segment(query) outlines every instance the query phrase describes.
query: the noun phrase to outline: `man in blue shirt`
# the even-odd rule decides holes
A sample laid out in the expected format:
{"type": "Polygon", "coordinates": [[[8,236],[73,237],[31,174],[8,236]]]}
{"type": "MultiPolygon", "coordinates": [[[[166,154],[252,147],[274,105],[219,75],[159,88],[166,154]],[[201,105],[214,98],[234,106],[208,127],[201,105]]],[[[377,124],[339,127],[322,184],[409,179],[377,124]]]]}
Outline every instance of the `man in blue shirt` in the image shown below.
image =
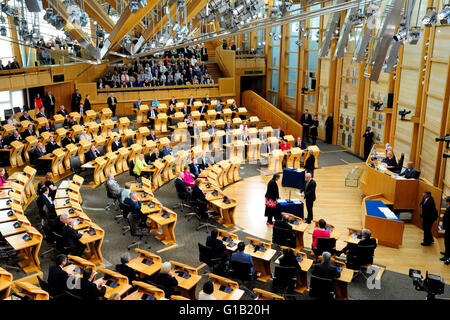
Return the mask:
{"type": "MultiPolygon", "coordinates": [[[[245,243],[243,242],[239,242],[237,248],[237,252],[232,253],[231,260],[232,261],[236,261],[242,263],[250,263],[253,268],[253,263],[251,255],[244,252],[245,248],[245,243]]],[[[251,270],[252,273],[254,271],[252,267],[251,270]]]]}
{"type": "Polygon", "coordinates": [[[135,103],[134,108],[138,109],[138,111],[140,107],[143,103],[142,104],[142,99],[138,99],[138,102],[135,103]]]}

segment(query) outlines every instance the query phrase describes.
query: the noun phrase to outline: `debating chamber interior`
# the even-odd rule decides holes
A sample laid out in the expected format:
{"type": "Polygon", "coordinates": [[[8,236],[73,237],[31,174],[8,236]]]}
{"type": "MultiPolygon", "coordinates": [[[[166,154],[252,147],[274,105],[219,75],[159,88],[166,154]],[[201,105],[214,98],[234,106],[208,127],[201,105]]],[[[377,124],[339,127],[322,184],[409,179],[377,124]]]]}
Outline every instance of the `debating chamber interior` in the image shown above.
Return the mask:
{"type": "Polygon", "coordinates": [[[450,296],[450,170],[446,165],[450,154],[450,0],[3,0],[0,9],[0,300],[229,300],[448,300],[450,296]]]}

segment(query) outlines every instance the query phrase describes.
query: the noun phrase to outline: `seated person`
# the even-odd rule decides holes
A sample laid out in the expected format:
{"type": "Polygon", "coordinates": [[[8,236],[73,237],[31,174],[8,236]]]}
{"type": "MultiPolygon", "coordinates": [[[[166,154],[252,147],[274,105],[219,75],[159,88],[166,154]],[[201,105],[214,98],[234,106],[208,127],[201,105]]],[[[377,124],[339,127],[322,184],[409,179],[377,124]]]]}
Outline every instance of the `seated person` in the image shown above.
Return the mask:
{"type": "Polygon", "coordinates": [[[103,280],[95,284],[93,281],[97,271],[93,271],[90,267],[83,270],[83,273],[81,283],[80,295],[83,300],[98,300],[105,295],[106,291],[106,282],[103,280]]]}
{"type": "Polygon", "coordinates": [[[361,236],[361,240],[357,244],[349,243],[340,251],[336,251],[336,255],[339,256],[343,253],[348,256],[348,255],[352,253],[352,250],[354,250],[359,246],[373,246],[377,247],[377,242],[375,238],[371,238],[371,231],[368,229],[363,229],[362,232],[361,236]]]}
{"type": "Polygon", "coordinates": [[[385,158],[386,168],[389,169],[396,169],[397,167],[397,162],[391,151],[390,150],[387,154],[387,157],[385,158]]]}
{"type": "MultiPolygon", "coordinates": [[[[245,248],[245,243],[241,241],[241,242],[238,243],[236,252],[232,253],[231,260],[232,262],[235,261],[243,263],[250,263],[253,268],[253,263],[251,255],[244,252],[245,248]]],[[[252,273],[254,271],[252,267],[251,270],[252,273]]]]}
{"type": "Polygon", "coordinates": [[[279,262],[280,266],[285,267],[295,267],[296,271],[299,272],[301,271],[301,268],[293,251],[291,248],[287,248],[283,250],[283,255],[280,257],[279,262]]]}
{"type": "MultiPolygon", "coordinates": [[[[56,217],[56,212],[55,208],[54,201],[50,195],[50,189],[45,186],[41,188],[41,193],[39,197],[40,199],[40,203],[42,204],[42,208],[41,208],[45,213],[48,219],[51,219],[56,217]]],[[[62,233],[62,227],[61,229],[61,235],[62,233]]]]}
{"type": "Polygon", "coordinates": [[[91,161],[96,159],[97,158],[101,156],[101,154],[97,148],[96,149],[95,145],[91,145],[90,149],[87,154],[87,161],[91,161]]]}
{"type": "Polygon", "coordinates": [[[49,140],[45,146],[45,151],[46,149],[47,153],[51,153],[55,150],[60,148],[60,147],[55,141],[55,140],[54,136],[50,136],[49,139],[49,140]]]}
{"type": "Polygon", "coordinates": [[[275,131],[275,136],[277,136],[279,138],[284,140],[285,133],[284,132],[281,128],[281,126],[280,127],[279,125],[275,131]]]}
{"type": "Polygon", "coordinates": [[[62,270],[67,263],[67,257],[63,254],[59,254],[56,258],[55,265],[51,265],[49,268],[48,276],[47,280],[49,289],[49,294],[53,297],[64,294],[65,291],[68,290],[67,283],[70,275],[66,271],[62,270]]]}
{"type": "Polygon", "coordinates": [[[75,118],[74,116],[71,116],[67,123],[67,125],[70,129],[71,128],[76,125],[78,124],[78,123],[75,118]]]}
{"type": "Polygon", "coordinates": [[[201,169],[199,165],[197,163],[197,159],[194,158],[192,161],[193,162],[189,164],[189,169],[190,173],[194,176],[195,179],[197,179],[202,170],[201,169]]]}
{"type": "Polygon", "coordinates": [[[88,133],[84,130],[83,130],[81,134],[79,136],[78,140],[80,141],[85,140],[90,141],[91,139],[91,138],[88,133]]]}
{"type": "Polygon", "coordinates": [[[19,118],[20,122],[27,120],[31,122],[35,122],[34,121],[28,113],[27,109],[26,111],[25,109],[22,113],[22,116],[19,118]]]}
{"type": "Polygon", "coordinates": [[[152,129],[151,131],[150,129],[150,134],[145,138],[148,140],[156,141],[157,139],[155,133],[156,132],[152,129]]]}
{"type": "Polygon", "coordinates": [[[141,211],[142,204],[138,197],[138,194],[135,192],[131,192],[129,198],[125,198],[124,203],[124,204],[129,206],[131,213],[135,216],[137,220],[144,221],[145,221],[146,217],[141,211]]]}
{"type": "Polygon", "coordinates": [[[203,291],[200,291],[198,295],[198,300],[217,300],[212,294],[214,291],[214,286],[212,282],[208,280],[208,281],[204,283],[203,287],[203,291]]]}
{"type": "Polygon", "coordinates": [[[129,283],[130,284],[132,284],[132,280],[133,281],[139,280],[139,275],[135,270],[128,266],[128,264],[130,260],[130,256],[128,252],[127,252],[122,255],[120,259],[121,263],[116,265],[115,268],[116,271],[125,276],[128,277],[129,283]]]}
{"type": "MultiPolygon", "coordinates": [[[[207,127],[207,132],[212,136],[214,136],[217,132],[219,130],[216,126],[216,123],[213,121],[209,127],[207,127]]],[[[212,138],[211,141],[212,143],[212,138]]]]}
{"type": "Polygon", "coordinates": [[[7,179],[6,172],[5,168],[0,168],[0,186],[4,186],[6,183],[7,179]]]}
{"type": "MultiPolygon", "coordinates": [[[[139,156],[135,163],[133,170],[133,171],[137,176],[141,176],[141,173],[143,169],[148,167],[148,165],[145,161],[145,157],[144,154],[139,154],[139,156]]],[[[148,176],[148,173],[145,174],[148,176]]]]}
{"type": "Polygon", "coordinates": [[[298,137],[294,144],[294,147],[297,147],[303,150],[307,149],[307,145],[306,144],[302,139],[302,137],[298,137]]]}
{"type": "Polygon", "coordinates": [[[197,202],[199,205],[202,213],[206,213],[207,209],[207,202],[206,197],[204,193],[200,188],[201,181],[200,179],[196,179],[193,184],[191,197],[192,201],[197,202]]]}
{"type": "Polygon", "coordinates": [[[62,104],[59,108],[60,110],[56,113],[64,117],[68,117],[69,115],[69,113],[65,110],[65,106],[63,105],[62,104]]]}
{"type": "Polygon", "coordinates": [[[123,145],[118,135],[115,135],[113,138],[113,142],[111,144],[111,148],[112,152],[116,152],[119,149],[123,147],[123,145]]]}
{"type": "Polygon", "coordinates": [[[40,107],[42,108],[39,108],[39,112],[36,114],[36,118],[42,118],[40,117],[47,118],[46,113],[45,115],[44,107],[40,107]]]}
{"type": "Polygon", "coordinates": [[[67,132],[65,137],[61,140],[61,144],[64,149],[67,145],[72,144],[76,144],[75,139],[74,141],[71,137],[71,132],[67,132]]]}
{"type": "Polygon", "coordinates": [[[54,132],[54,130],[48,121],[47,123],[46,121],[45,126],[41,127],[39,130],[40,133],[47,132],[54,132]]]}
{"type": "Polygon", "coordinates": [[[157,118],[158,112],[153,105],[152,105],[149,110],[147,115],[149,123],[150,123],[150,128],[154,130],[155,120],[157,118]]]}
{"type": "Polygon", "coordinates": [[[178,282],[176,278],[175,277],[173,269],[172,271],[172,266],[170,262],[164,262],[161,266],[161,267],[160,271],[156,274],[155,279],[155,283],[163,288],[165,295],[165,296],[168,300],[175,292],[173,287],[177,286],[178,282]]]}
{"type": "Polygon", "coordinates": [[[53,181],[53,173],[51,172],[47,172],[45,178],[45,180],[44,185],[49,189],[49,193],[50,197],[54,200],[56,195],[57,188],[53,181]]]}
{"type": "Polygon", "coordinates": [[[36,138],[36,133],[33,127],[33,124],[29,124],[26,130],[23,131],[21,135],[22,137],[22,139],[26,139],[29,136],[35,136],[36,138]]]}
{"type": "Polygon", "coordinates": [[[83,235],[83,233],[78,231],[73,228],[74,226],[74,219],[68,219],[67,223],[64,226],[62,230],[63,244],[64,247],[71,247],[70,254],[75,255],[80,257],[82,256],[85,249],[85,245],[80,242],[79,240],[83,235]]]}
{"type": "Polygon", "coordinates": [[[42,142],[38,142],[36,148],[33,150],[31,159],[30,160],[31,163],[34,164],[38,164],[38,159],[43,156],[47,153],[46,150],[43,145],[42,142]]]}
{"type": "MultiPolygon", "coordinates": [[[[317,263],[312,265],[312,275],[319,278],[332,280],[340,277],[340,273],[335,265],[331,264],[331,254],[325,250],[322,254],[322,263],[317,263]]],[[[310,291],[310,294],[314,293],[314,296],[319,297],[322,295],[328,295],[331,290],[333,290],[333,283],[330,284],[330,289],[327,290],[327,292],[320,292],[314,291],[313,286],[310,291]]]]}
{"type": "Polygon", "coordinates": [[[132,183],[128,182],[126,183],[125,184],[123,189],[122,189],[120,202],[123,204],[126,198],[130,197],[131,189],[131,184],[132,183]]]}
{"type": "Polygon", "coordinates": [[[414,169],[414,163],[412,162],[408,162],[405,170],[399,174],[399,176],[403,176],[408,179],[414,179],[418,173],[418,171],[414,169]]]}
{"type": "Polygon", "coordinates": [[[202,157],[200,158],[198,162],[198,166],[200,169],[201,172],[210,166],[210,161],[208,157],[207,158],[206,153],[204,150],[202,153],[202,157]]]}
{"type": "Polygon", "coordinates": [[[119,184],[114,178],[114,174],[111,172],[110,171],[107,175],[107,177],[106,186],[111,194],[115,199],[119,199],[121,195],[122,191],[122,189],[119,184]]]}
{"type": "Polygon", "coordinates": [[[285,140],[282,140],[281,144],[280,145],[280,149],[283,151],[290,150],[291,148],[290,144],[285,140]]]}
{"type": "Polygon", "coordinates": [[[312,248],[317,258],[318,254],[316,254],[317,244],[317,239],[320,238],[330,238],[330,232],[327,230],[326,229],[327,224],[325,220],[324,219],[320,219],[318,223],[319,227],[318,229],[314,229],[312,236],[313,241],[312,242],[312,248]]]}
{"type": "Polygon", "coordinates": [[[226,247],[222,240],[217,239],[218,235],[218,230],[214,228],[211,232],[210,236],[208,236],[206,242],[206,246],[212,249],[213,255],[212,259],[213,258],[219,258],[227,259],[227,256],[225,252],[226,251],[226,247]]]}
{"type": "Polygon", "coordinates": [[[208,94],[206,94],[206,97],[201,99],[201,102],[206,104],[209,105],[211,104],[211,100],[208,94]]]}
{"type": "Polygon", "coordinates": [[[162,157],[168,156],[166,155],[172,154],[172,148],[170,147],[170,143],[166,143],[162,150],[161,149],[162,157]]]}
{"type": "Polygon", "coordinates": [[[143,105],[142,99],[140,97],[137,102],[134,104],[134,108],[139,110],[140,106],[143,105]]]}
{"type": "Polygon", "coordinates": [[[281,217],[281,220],[276,220],[274,224],[274,226],[280,228],[290,230],[292,231],[292,226],[288,223],[289,219],[289,216],[285,214],[281,217]]]}
{"type": "Polygon", "coordinates": [[[177,177],[175,180],[175,185],[177,193],[178,194],[185,199],[187,198],[189,192],[186,184],[183,179],[184,178],[184,174],[183,172],[179,172],[177,177]]]}
{"type": "Polygon", "coordinates": [[[14,130],[12,134],[5,138],[6,141],[7,139],[7,144],[10,145],[11,145],[12,142],[17,141],[23,141],[23,139],[17,130],[14,130]]]}

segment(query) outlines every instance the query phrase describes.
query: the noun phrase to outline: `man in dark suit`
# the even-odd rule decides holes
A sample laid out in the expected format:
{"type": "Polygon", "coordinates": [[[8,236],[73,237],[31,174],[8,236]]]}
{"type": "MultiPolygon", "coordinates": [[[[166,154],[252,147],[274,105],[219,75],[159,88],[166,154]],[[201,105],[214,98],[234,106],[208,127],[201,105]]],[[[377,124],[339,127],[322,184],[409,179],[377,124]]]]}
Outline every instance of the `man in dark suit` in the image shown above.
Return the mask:
{"type": "Polygon", "coordinates": [[[47,280],[49,288],[49,292],[50,296],[54,297],[63,294],[68,289],[67,284],[69,278],[69,274],[65,271],[63,269],[67,262],[67,257],[63,254],[59,254],[56,258],[55,262],[56,264],[49,267],[48,277],[47,280]]]}
{"type": "Polygon", "coordinates": [[[36,114],[36,118],[40,118],[42,117],[47,118],[47,117],[44,111],[44,107],[42,107],[38,110],[40,111],[36,114]]]}
{"type": "Polygon", "coordinates": [[[200,188],[201,180],[196,178],[195,183],[194,181],[194,186],[192,189],[192,201],[197,203],[198,207],[199,205],[201,215],[202,215],[206,216],[207,212],[207,203],[208,203],[204,193],[203,192],[200,188]]]}
{"type": "Polygon", "coordinates": [[[332,142],[333,127],[333,123],[334,119],[333,112],[331,112],[329,116],[327,118],[325,122],[325,134],[326,138],[325,142],[331,144],[332,142]]]}
{"type": "Polygon", "coordinates": [[[188,195],[189,192],[186,184],[183,179],[184,174],[182,173],[184,172],[180,172],[174,182],[176,188],[177,194],[178,194],[184,199],[186,199],[188,195]]]}
{"type": "Polygon", "coordinates": [[[65,137],[61,140],[61,144],[64,149],[67,145],[72,144],[76,144],[76,143],[71,137],[71,132],[67,132],[65,137]]]}
{"type": "Polygon", "coordinates": [[[45,96],[44,99],[43,104],[48,113],[49,118],[51,118],[53,116],[55,108],[55,102],[56,102],[55,98],[52,94],[50,90],[45,96]]]}
{"type": "Polygon", "coordinates": [[[357,247],[360,246],[366,247],[367,246],[374,246],[376,249],[377,243],[377,242],[375,238],[371,238],[371,231],[367,229],[363,229],[361,235],[361,240],[357,243],[359,244],[348,243],[342,250],[338,251],[336,251],[337,256],[339,256],[343,253],[347,255],[348,256],[353,252],[354,252],[357,247]]]}
{"type": "Polygon", "coordinates": [[[105,281],[101,281],[96,284],[93,281],[96,273],[91,268],[87,268],[83,270],[83,275],[81,281],[81,285],[80,294],[83,300],[98,300],[106,294],[106,288],[105,281]]]}
{"type": "Polygon", "coordinates": [[[205,115],[207,113],[208,107],[205,103],[202,103],[202,107],[201,105],[198,109],[197,107],[197,111],[199,111],[201,115],[200,120],[204,120],[205,118],[204,114],[205,115]]]}
{"type": "Polygon", "coordinates": [[[33,150],[32,155],[32,159],[30,159],[31,163],[34,164],[38,164],[39,160],[38,159],[43,156],[47,153],[42,143],[43,142],[38,142],[36,148],[33,150]]]}
{"type": "Polygon", "coordinates": [[[140,97],[137,102],[134,104],[134,108],[138,110],[139,110],[140,106],[143,105],[142,99],[140,97]]]}
{"type": "Polygon", "coordinates": [[[211,100],[208,94],[207,93],[206,97],[201,99],[201,102],[207,105],[210,105],[211,104],[211,100]]]}
{"type": "Polygon", "coordinates": [[[28,111],[26,110],[24,110],[21,117],[19,119],[21,122],[27,120],[31,122],[35,122],[34,121],[28,113],[28,111]]]}
{"type": "Polygon", "coordinates": [[[130,256],[128,252],[124,254],[120,257],[121,263],[115,266],[115,270],[121,274],[127,277],[129,281],[129,284],[132,284],[132,280],[133,281],[139,280],[139,276],[137,272],[128,265],[128,264],[130,260],[130,256]]]}
{"type": "Polygon", "coordinates": [[[67,222],[64,226],[62,230],[63,244],[64,247],[71,248],[70,250],[70,254],[75,255],[81,257],[85,249],[85,245],[80,242],[79,240],[83,235],[83,233],[78,231],[73,228],[74,224],[74,220],[69,218],[67,222]]]}
{"type": "Polygon", "coordinates": [[[161,153],[162,153],[162,157],[164,157],[172,153],[172,148],[170,147],[170,143],[166,143],[166,145],[162,148],[161,153]]]}
{"type": "Polygon", "coordinates": [[[183,109],[181,110],[185,116],[186,115],[187,115],[191,113],[191,107],[188,105],[184,105],[183,109]]]}
{"type": "Polygon", "coordinates": [[[21,141],[23,140],[21,136],[16,129],[15,131],[14,129],[13,133],[6,138],[8,146],[9,144],[10,146],[12,142],[17,141],[21,141]]]}
{"type": "Polygon", "coordinates": [[[66,118],[67,116],[68,118],[69,114],[65,109],[65,106],[63,105],[62,104],[59,108],[59,111],[56,113],[66,118]]]}
{"type": "Polygon", "coordinates": [[[304,194],[305,201],[308,214],[306,221],[306,223],[310,224],[313,219],[313,204],[316,199],[316,192],[315,194],[316,187],[316,183],[312,178],[311,174],[306,172],[305,176],[305,180],[306,182],[303,190],[304,194]]]}
{"type": "Polygon", "coordinates": [[[114,140],[111,145],[111,149],[113,153],[114,152],[123,147],[123,146],[119,138],[120,137],[116,135],[113,139],[114,139],[114,140]]]}
{"type": "Polygon", "coordinates": [[[98,150],[93,144],[87,154],[88,161],[90,161],[94,160],[98,157],[102,155],[101,154],[98,150]]]}
{"type": "Polygon", "coordinates": [[[195,99],[191,93],[190,97],[187,102],[187,105],[192,106],[196,100],[195,99]]]}
{"type": "Polygon", "coordinates": [[[445,248],[444,252],[440,252],[445,256],[439,260],[444,261],[445,265],[450,265],[450,196],[447,196],[445,199],[446,210],[444,214],[442,223],[442,227],[445,231],[444,236],[444,242],[445,248]]]}
{"type": "Polygon", "coordinates": [[[157,139],[155,133],[156,132],[152,129],[151,131],[150,129],[150,134],[145,138],[148,140],[156,141],[157,139]]]}
{"type": "Polygon", "coordinates": [[[303,141],[301,137],[298,137],[294,144],[294,147],[297,147],[303,150],[307,148],[306,143],[303,141]]]}
{"type": "Polygon", "coordinates": [[[204,151],[202,152],[202,156],[198,161],[198,168],[199,166],[200,170],[204,170],[209,167],[211,163],[210,162],[209,158],[206,156],[206,152],[204,151]]]}
{"type": "MultiPolygon", "coordinates": [[[[319,277],[319,278],[332,280],[340,277],[340,273],[335,265],[331,264],[331,254],[325,250],[322,254],[322,263],[318,263],[313,265],[312,276],[319,277]]],[[[310,293],[317,297],[324,297],[331,298],[329,294],[333,289],[334,284],[330,281],[330,288],[325,288],[321,287],[321,289],[325,290],[324,292],[320,292],[317,288],[311,287],[310,293]]]]}
{"type": "Polygon", "coordinates": [[[438,218],[438,214],[435,203],[430,191],[426,190],[423,194],[423,198],[421,202],[422,212],[420,216],[423,220],[423,224],[422,225],[424,233],[424,239],[421,245],[423,246],[427,246],[431,245],[434,241],[431,229],[435,220],[438,218]]]}
{"type": "Polygon", "coordinates": [[[208,236],[206,242],[206,246],[212,249],[213,257],[211,258],[219,258],[226,259],[227,257],[226,252],[225,254],[226,248],[226,247],[222,240],[217,239],[218,235],[218,230],[214,228],[211,232],[210,236],[208,236]]]}
{"type": "Polygon", "coordinates": [[[284,214],[281,218],[281,220],[275,220],[274,226],[279,228],[286,229],[292,231],[292,227],[288,222],[290,217],[284,214]]]}
{"type": "Polygon", "coordinates": [[[303,127],[303,139],[309,142],[309,129],[311,125],[313,120],[311,115],[309,114],[308,109],[305,109],[304,113],[301,117],[300,122],[303,127]],[[306,140],[305,138],[306,136],[306,140]]]}
{"type": "Polygon", "coordinates": [[[154,149],[150,156],[150,162],[153,162],[157,160],[162,158],[162,157],[160,153],[158,148],[154,148],[154,149]]]}
{"type": "Polygon", "coordinates": [[[29,124],[26,130],[23,131],[21,135],[22,137],[22,139],[26,139],[29,136],[36,136],[36,133],[34,129],[33,128],[33,124],[29,124]]]}
{"type": "Polygon", "coordinates": [[[278,126],[276,131],[276,135],[274,135],[281,139],[284,139],[285,134],[283,130],[282,131],[281,126],[278,126]]]}
{"type": "Polygon", "coordinates": [[[146,217],[141,211],[142,204],[138,197],[137,193],[136,192],[132,192],[129,198],[124,199],[124,204],[129,206],[131,212],[137,219],[141,221],[145,221],[146,217]]]}
{"type": "Polygon", "coordinates": [[[81,101],[82,97],[79,91],[79,89],[76,89],[74,93],[72,94],[71,105],[72,110],[76,111],[80,109],[79,108],[81,101]]]}
{"type": "Polygon", "coordinates": [[[190,172],[194,175],[194,177],[196,180],[201,171],[200,167],[197,163],[197,160],[195,158],[191,161],[193,162],[189,164],[189,168],[190,172]]]}
{"type": "Polygon", "coordinates": [[[44,204],[42,209],[46,212],[47,218],[52,218],[56,216],[55,206],[53,200],[50,196],[50,189],[44,186],[41,190],[40,200],[41,199],[40,203],[44,204]]]}
{"type": "Polygon", "coordinates": [[[46,122],[45,126],[41,127],[39,130],[40,133],[47,132],[54,132],[54,130],[51,126],[49,122],[46,122]]]}
{"type": "Polygon", "coordinates": [[[108,97],[107,101],[108,107],[112,112],[112,116],[115,117],[116,113],[116,109],[117,101],[116,96],[115,98],[114,93],[110,93],[110,97],[108,97]]]}
{"type": "Polygon", "coordinates": [[[230,120],[228,120],[224,127],[224,131],[231,130],[233,129],[232,125],[230,120]]]}
{"type": "Polygon", "coordinates": [[[364,134],[363,133],[364,141],[364,160],[368,160],[366,159],[370,156],[370,152],[372,148],[374,136],[374,134],[371,127],[367,127],[367,128],[364,134]]]}
{"type": "Polygon", "coordinates": [[[45,151],[46,149],[47,153],[51,153],[55,150],[61,147],[55,142],[55,140],[54,136],[50,136],[49,139],[49,140],[45,146],[45,151]]]}

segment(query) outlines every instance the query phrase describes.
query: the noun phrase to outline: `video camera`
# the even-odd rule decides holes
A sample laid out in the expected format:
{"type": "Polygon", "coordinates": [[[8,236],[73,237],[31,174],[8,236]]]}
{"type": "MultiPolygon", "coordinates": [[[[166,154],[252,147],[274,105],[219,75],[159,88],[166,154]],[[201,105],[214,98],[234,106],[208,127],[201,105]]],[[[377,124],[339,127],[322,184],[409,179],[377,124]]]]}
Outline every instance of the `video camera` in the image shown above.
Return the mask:
{"type": "Polygon", "coordinates": [[[421,271],[416,269],[409,269],[409,277],[413,279],[413,285],[417,291],[423,291],[427,292],[427,300],[434,300],[436,295],[440,295],[444,293],[445,286],[445,282],[443,278],[439,275],[429,274],[427,270],[425,279],[421,274],[421,271]]]}
{"type": "Polygon", "coordinates": [[[411,113],[411,110],[407,110],[405,109],[400,111],[399,112],[400,117],[401,115],[401,120],[405,120],[403,121],[407,120],[405,118],[405,116],[411,113]]]}
{"type": "MultiPolygon", "coordinates": [[[[439,137],[435,138],[436,143],[437,142],[441,142],[441,141],[446,143],[446,148],[449,149],[450,147],[450,134],[448,134],[441,138],[442,137],[439,137]]],[[[444,157],[445,159],[445,156],[444,157]]]]}

